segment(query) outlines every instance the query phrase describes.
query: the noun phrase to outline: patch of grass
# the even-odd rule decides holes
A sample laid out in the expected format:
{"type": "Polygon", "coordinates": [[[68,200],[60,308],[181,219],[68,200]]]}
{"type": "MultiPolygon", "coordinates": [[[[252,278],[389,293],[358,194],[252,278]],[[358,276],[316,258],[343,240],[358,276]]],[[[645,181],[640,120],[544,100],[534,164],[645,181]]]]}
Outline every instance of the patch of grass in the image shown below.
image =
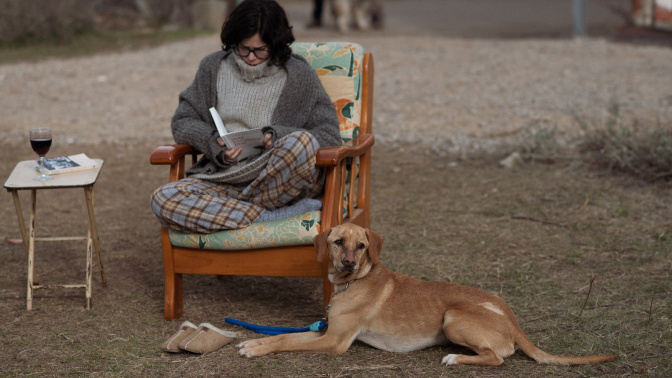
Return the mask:
{"type": "Polygon", "coordinates": [[[672,129],[667,125],[641,125],[634,121],[631,125],[626,125],[620,113],[620,104],[614,103],[609,107],[607,121],[602,125],[590,125],[587,121],[574,117],[586,132],[586,136],[579,147],[580,152],[590,164],[600,167],[623,172],[633,175],[649,182],[672,179],[672,129]]]}
{"type": "MultiPolygon", "coordinates": [[[[617,103],[612,103],[607,110],[607,118],[603,123],[587,120],[575,115],[574,120],[584,130],[584,136],[573,144],[577,147],[571,147],[561,141],[557,133],[557,126],[541,121],[528,131],[520,147],[522,157],[526,160],[547,163],[566,161],[582,162],[590,167],[629,174],[648,182],[663,180],[672,181],[672,127],[661,123],[655,124],[644,124],[636,119],[627,124],[621,113],[621,106],[617,103]]],[[[621,209],[616,211],[622,216],[628,215],[621,213],[621,209]]]]}
{"type": "Polygon", "coordinates": [[[661,242],[670,240],[670,233],[666,230],[662,230],[664,231],[657,231],[654,236],[655,240],[661,242]]]}
{"type": "Polygon", "coordinates": [[[557,139],[557,125],[551,125],[546,121],[536,123],[533,130],[529,131],[522,148],[523,148],[523,157],[528,160],[537,161],[553,161],[559,158],[562,154],[562,149],[557,139]]]}
{"type": "Polygon", "coordinates": [[[57,58],[85,56],[100,53],[134,50],[157,46],[164,43],[176,41],[212,34],[212,31],[202,31],[191,29],[180,29],[165,31],[146,30],[138,31],[93,31],[74,36],[65,42],[56,40],[47,40],[8,44],[3,44],[0,48],[0,64],[14,63],[24,61],[35,61],[48,58],[57,58]]]}
{"type": "Polygon", "coordinates": [[[626,217],[629,215],[630,211],[628,204],[622,202],[618,202],[612,209],[612,214],[617,217],[626,217]]]}

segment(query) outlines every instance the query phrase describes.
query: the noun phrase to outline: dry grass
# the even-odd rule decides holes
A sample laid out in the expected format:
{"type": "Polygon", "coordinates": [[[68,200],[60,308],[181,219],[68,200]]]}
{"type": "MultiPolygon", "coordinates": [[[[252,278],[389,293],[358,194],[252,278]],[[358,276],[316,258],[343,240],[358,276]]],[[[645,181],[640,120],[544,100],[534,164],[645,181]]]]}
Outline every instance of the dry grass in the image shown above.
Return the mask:
{"type": "Polygon", "coordinates": [[[668,181],[672,180],[672,129],[664,122],[641,121],[637,118],[626,122],[621,113],[619,104],[613,103],[607,110],[605,120],[591,120],[574,115],[574,121],[582,130],[581,134],[568,137],[559,135],[557,126],[547,122],[540,122],[527,131],[520,145],[511,148],[520,150],[524,160],[549,163],[562,162],[574,164],[582,164],[600,171],[628,174],[646,182],[668,181]]]}
{"type": "Polygon", "coordinates": [[[585,121],[578,120],[582,127],[587,130],[586,135],[580,146],[580,150],[592,165],[630,174],[650,182],[672,179],[672,130],[668,125],[660,123],[656,125],[641,125],[635,122],[631,125],[626,125],[620,116],[620,109],[618,104],[613,104],[608,111],[608,118],[603,126],[597,127],[585,121]]]}
{"type": "Polygon", "coordinates": [[[52,58],[71,58],[101,53],[109,53],[123,51],[129,51],[156,46],[168,42],[182,40],[205,35],[212,34],[212,32],[199,31],[188,29],[180,29],[178,30],[158,31],[152,30],[130,31],[108,31],[100,30],[83,33],[72,36],[67,42],[60,42],[52,40],[48,40],[26,43],[3,44],[0,59],[0,64],[14,63],[24,61],[37,61],[52,58]]]}
{"type": "MultiPolygon", "coordinates": [[[[356,342],[345,355],[287,354],[251,359],[239,358],[232,344],[205,356],[163,354],[158,347],[181,323],[162,319],[163,294],[162,266],[157,225],[148,207],[148,194],[168,176],[164,169],[145,164],[152,146],[55,146],[55,155],[94,150],[106,163],[96,189],[96,209],[109,284],[105,289],[94,275],[94,309],[86,312],[82,290],[37,291],[33,312],[25,311],[25,252],[21,246],[1,244],[0,305],[0,370],[6,375],[236,376],[561,376],[669,376],[672,372],[668,354],[672,337],[670,206],[670,185],[662,182],[653,185],[625,176],[602,174],[579,167],[528,163],[514,170],[504,170],[489,158],[465,162],[377,146],[374,157],[372,228],[386,238],[381,259],[390,268],[421,279],[457,282],[498,293],[511,305],[531,340],[550,353],[575,355],[617,352],[618,361],[596,366],[542,366],[517,353],[498,368],[440,366],[441,357],[464,349],[448,345],[406,354],[386,353],[356,342]],[[589,297],[590,279],[596,277],[589,297]]],[[[224,323],[225,316],[263,325],[304,327],[321,317],[319,280],[238,276],[222,281],[210,276],[185,277],[185,320],[210,323],[239,332],[239,340],[259,336],[224,323]]],[[[56,234],[76,232],[83,222],[83,197],[77,190],[38,194],[38,226],[56,234]]],[[[83,278],[84,249],[73,242],[49,246],[38,245],[37,273],[44,282],[56,283],[83,278]]],[[[33,157],[28,149],[8,146],[0,149],[0,173],[7,175],[16,161],[33,157]]],[[[2,203],[0,226],[3,237],[19,237],[10,195],[2,203]]],[[[29,197],[22,192],[25,205],[29,197]]]]}

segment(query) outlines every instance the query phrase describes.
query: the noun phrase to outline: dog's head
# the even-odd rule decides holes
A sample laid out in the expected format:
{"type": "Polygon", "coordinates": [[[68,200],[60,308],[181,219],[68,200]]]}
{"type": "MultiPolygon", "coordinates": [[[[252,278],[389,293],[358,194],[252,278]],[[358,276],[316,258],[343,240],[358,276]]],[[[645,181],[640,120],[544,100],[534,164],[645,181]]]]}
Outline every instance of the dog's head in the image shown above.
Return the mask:
{"type": "Polygon", "coordinates": [[[369,230],[353,224],[345,224],[325,230],[313,238],[313,242],[317,251],[317,260],[322,262],[326,256],[331,261],[330,270],[333,269],[335,273],[345,272],[355,274],[365,267],[368,269],[379,262],[379,256],[382,246],[383,238],[377,234],[369,230]]]}

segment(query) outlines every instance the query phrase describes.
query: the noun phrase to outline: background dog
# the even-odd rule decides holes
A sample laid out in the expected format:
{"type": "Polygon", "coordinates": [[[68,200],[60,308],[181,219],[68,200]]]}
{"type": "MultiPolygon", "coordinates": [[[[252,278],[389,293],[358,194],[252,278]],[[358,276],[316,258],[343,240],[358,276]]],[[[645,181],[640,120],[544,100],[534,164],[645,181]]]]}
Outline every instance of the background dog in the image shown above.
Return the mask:
{"type": "Polygon", "coordinates": [[[383,12],[382,0],[331,0],[331,9],[334,22],[334,26],[340,33],[346,33],[351,26],[361,30],[369,30],[371,27],[376,28],[382,28],[384,15],[383,12]]]}
{"type": "Polygon", "coordinates": [[[251,357],[280,352],[320,352],[345,353],[355,338],[379,349],[394,352],[407,352],[452,342],[472,349],[478,355],[447,354],[442,360],[443,364],[501,365],[504,358],[511,356],[518,347],[527,355],[538,362],[552,364],[581,364],[598,363],[616,359],[617,355],[601,355],[581,357],[563,357],[550,355],[536,347],[527,337],[519,325],[513,312],[503,299],[479,289],[442,282],[425,282],[391,271],[378,262],[383,237],[356,225],[346,224],[324,231],[314,238],[319,261],[329,258],[329,279],[335,286],[335,293],[332,297],[326,332],[310,332],[281,335],[247,341],[238,345],[240,356],[251,357]]]}

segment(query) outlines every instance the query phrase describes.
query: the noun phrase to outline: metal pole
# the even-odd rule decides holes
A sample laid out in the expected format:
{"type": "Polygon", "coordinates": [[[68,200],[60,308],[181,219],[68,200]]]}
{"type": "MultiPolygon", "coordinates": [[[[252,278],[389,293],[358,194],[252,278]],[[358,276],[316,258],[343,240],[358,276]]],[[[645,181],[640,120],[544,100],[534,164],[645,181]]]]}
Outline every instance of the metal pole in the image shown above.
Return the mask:
{"type": "Polygon", "coordinates": [[[585,4],[585,0],[572,0],[572,10],[574,25],[574,36],[579,37],[586,36],[586,25],[585,4]]]}

